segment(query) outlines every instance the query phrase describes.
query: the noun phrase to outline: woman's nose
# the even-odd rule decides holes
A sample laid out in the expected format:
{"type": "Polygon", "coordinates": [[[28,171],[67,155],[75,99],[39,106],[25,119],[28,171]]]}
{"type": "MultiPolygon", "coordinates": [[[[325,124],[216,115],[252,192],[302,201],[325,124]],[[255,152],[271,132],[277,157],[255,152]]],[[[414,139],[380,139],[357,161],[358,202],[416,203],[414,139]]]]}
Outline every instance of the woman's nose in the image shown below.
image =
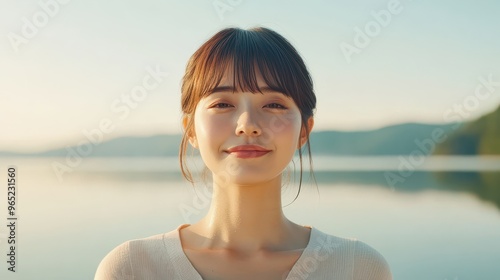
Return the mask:
{"type": "Polygon", "coordinates": [[[238,135],[245,134],[251,136],[257,136],[262,134],[262,129],[258,123],[256,113],[249,110],[246,110],[240,114],[238,118],[238,121],[235,133],[238,135]]]}

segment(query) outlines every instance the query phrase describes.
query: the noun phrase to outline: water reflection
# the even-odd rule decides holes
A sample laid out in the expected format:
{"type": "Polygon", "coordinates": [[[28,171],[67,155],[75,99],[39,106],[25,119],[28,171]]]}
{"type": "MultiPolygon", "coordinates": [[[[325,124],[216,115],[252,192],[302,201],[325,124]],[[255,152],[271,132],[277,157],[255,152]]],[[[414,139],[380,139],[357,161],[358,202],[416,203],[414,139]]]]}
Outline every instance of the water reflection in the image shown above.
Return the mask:
{"type": "Polygon", "coordinates": [[[463,191],[473,193],[482,200],[494,203],[500,211],[500,172],[434,172],[434,176],[442,185],[446,190],[463,191]]]}
{"type": "Polygon", "coordinates": [[[438,171],[433,172],[421,171],[416,171],[406,177],[400,176],[401,180],[394,180],[396,173],[388,171],[368,171],[364,172],[354,171],[320,171],[314,173],[317,182],[323,184],[339,184],[348,183],[368,185],[377,185],[393,189],[394,191],[409,192],[417,192],[430,189],[454,192],[467,192],[472,194],[484,201],[492,203],[500,210],[500,172],[496,171],[483,172],[467,171],[454,171],[450,172],[438,171]]]}
{"type": "MultiPolygon", "coordinates": [[[[472,194],[479,198],[483,201],[493,203],[500,211],[500,171],[485,171],[481,172],[475,171],[415,171],[409,174],[402,174],[395,171],[314,171],[314,177],[318,184],[324,184],[331,185],[339,184],[374,185],[385,187],[398,192],[418,192],[431,189],[453,192],[467,192],[472,194]]],[[[182,175],[178,172],[174,171],[130,171],[126,172],[120,171],[107,171],[99,172],[95,171],[89,172],[84,171],[71,174],[71,179],[82,180],[107,180],[115,182],[164,182],[169,185],[172,182],[179,182],[183,181],[182,175]]],[[[303,186],[311,185],[313,181],[309,173],[305,171],[303,174],[303,186]]],[[[299,177],[298,171],[290,178],[290,184],[294,186],[298,185],[299,177]]]]}

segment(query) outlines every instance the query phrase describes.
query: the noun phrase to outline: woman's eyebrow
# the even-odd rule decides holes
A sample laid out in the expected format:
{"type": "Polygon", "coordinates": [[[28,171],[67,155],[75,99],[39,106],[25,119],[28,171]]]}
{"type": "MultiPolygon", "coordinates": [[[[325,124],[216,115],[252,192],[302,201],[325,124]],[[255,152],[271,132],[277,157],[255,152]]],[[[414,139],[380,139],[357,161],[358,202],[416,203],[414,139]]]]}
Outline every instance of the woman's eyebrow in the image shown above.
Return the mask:
{"type": "MultiPolygon", "coordinates": [[[[235,88],[232,86],[218,86],[220,87],[216,87],[209,92],[209,93],[222,92],[236,92],[235,88]]],[[[281,91],[274,89],[268,86],[264,86],[259,88],[262,92],[271,92],[282,93],[281,91]]]]}

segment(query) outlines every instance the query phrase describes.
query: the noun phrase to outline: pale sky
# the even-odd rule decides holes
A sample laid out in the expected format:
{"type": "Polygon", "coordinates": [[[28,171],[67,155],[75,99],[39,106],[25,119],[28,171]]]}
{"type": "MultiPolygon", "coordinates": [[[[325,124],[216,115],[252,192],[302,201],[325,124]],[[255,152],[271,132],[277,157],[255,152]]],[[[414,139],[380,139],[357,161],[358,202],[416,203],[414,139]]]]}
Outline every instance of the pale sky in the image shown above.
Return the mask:
{"type": "Polygon", "coordinates": [[[103,134],[105,140],[128,135],[149,135],[181,132],[180,117],[180,82],[187,60],[200,45],[219,30],[231,26],[244,28],[263,26],[273,29],[289,40],[304,58],[313,78],[318,101],[315,130],[335,129],[340,130],[373,129],[404,122],[445,123],[452,119],[465,121],[476,118],[496,108],[500,102],[500,1],[432,1],[428,0],[374,1],[247,1],[243,0],[143,1],[52,0],[20,1],[0,0],[0,132],[0,150],[34,151],[74,144],[86,139],[83,130],[100,130],[100,123],[105,122],[103,130],[114,127],[103,134]],[[151,87],[138,100],[124,101],[141,87],[145,78],[151,87]],[[151,71],[161,72],[155,76],[158,82],[151,78],[151,71]]]}

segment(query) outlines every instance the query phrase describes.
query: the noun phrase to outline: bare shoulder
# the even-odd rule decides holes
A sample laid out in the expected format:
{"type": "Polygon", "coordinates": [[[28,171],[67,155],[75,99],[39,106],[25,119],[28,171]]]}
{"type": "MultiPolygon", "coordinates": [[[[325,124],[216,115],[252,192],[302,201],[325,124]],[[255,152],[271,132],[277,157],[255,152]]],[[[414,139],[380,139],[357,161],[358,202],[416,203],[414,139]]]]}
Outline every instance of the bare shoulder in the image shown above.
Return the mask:
{"type": "Polygon", "coordinates": [[[101,261],[97,269],[94,280],[104,280],[133,279],[129,277],[127,277],[132,275],[130,263],[130,240],[119,245],[109,252],[101,261]]]}
{"type": "Polygon", "coordinates": [[[361,241],[357,240],[355,241],[354,262],[354,280],[392,280],[392,274],[388,263],[381,253],[374,248],[367,244],[361,241]]]}

